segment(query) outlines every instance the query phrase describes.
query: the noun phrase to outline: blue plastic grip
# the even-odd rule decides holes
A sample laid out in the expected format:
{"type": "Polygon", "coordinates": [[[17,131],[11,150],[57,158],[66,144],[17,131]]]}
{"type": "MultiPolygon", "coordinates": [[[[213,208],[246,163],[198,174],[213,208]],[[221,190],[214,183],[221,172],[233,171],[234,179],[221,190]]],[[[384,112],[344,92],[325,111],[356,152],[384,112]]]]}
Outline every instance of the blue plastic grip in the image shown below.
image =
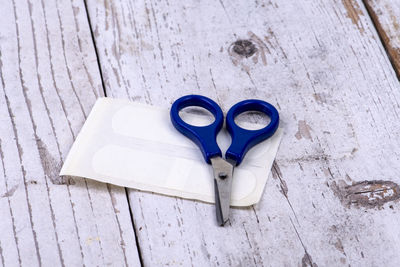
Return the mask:
{"type": "Polygon", "coordinates": [[[275,133],[279,125],[279,114],[275,107],[265,101],[257,100],[244,100],[232,106],[227,115],[226,120],[226,127],[232,138],[232,142],[225,155],[226,159],[233,160],[238,165],[240,164],[248,150],[257,144],[267,139],[275,133]],[[262,129],[256,130],[249,130],[239,127],[234,120],[236,116],[247,111],[258,111],[270,116],[270,123],[262,129]]]}
{"type": "Polygon", "coordinates": [[[170,116],[173,125],[178,131],[190,139],[200,148],[206,162],[210,164],[210,158],[216,156],[222,156],[221,151],[217,144],[216,139],[218,133],[222,127],[224,118],[221,108],[212,100],[206,97],[198,95],[186,95],[176,100],[171,107],[170,116]],[[212,113],[216,120],[212,124],[205,126],[196,126],[188,124],[181,119],[179,115],[179,111],[184,108],[191,106],[196,106],[205,108],[212,113]]]}

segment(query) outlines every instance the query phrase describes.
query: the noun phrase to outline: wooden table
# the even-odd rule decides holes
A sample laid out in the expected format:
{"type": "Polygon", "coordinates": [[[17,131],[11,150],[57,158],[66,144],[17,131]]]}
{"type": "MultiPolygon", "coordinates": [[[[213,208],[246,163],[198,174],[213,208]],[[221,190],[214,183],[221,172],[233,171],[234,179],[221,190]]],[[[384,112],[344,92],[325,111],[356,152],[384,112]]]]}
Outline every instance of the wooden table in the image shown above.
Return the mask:
{"type": "Polygon", "coordinates": [[[1,2],[0,13],[0,266],[126,266],[345,266],[400,266],[400,86],[398,78],[400,67],[400,6],[397,0],[322,0],[164,1],[154,0],[138,1],[56,0],[52,1],[15,0],[1,2]],[[230,224],[224,228],[216,226],[213,205],[127,189],[79,178],[59,179],[59,170],[72,144],[97,98],[105,95],[166,107],[178,97],[190,93],[203,94],[215,99],[225,111],[238,100],[256,98],[267,100],[278,108],[285,133],[261,202],[251,208],[233,209],[230,224]]]}

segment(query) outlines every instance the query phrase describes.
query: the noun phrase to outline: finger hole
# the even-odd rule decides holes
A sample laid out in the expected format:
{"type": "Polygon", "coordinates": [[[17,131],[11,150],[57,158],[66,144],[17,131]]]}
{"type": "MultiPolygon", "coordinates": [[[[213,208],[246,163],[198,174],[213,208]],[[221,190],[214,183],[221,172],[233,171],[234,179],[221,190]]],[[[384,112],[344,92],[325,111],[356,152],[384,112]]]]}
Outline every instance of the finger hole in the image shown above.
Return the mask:
{"type": "Polygon", "coordinates": [[[183,109],[179,111],[179,115],[182,120],[186,123],[190,125],[197,126],[199,127],[211,125],[215,120],[214,116],[211,112],[204,108],[196,106],[192,106],[184,108],[183,109]]]}
{"type": "Polygon", "coordinates": [[[258,111],[246,111],[242,113],[241,113],[234,118],[235,124],[241,128],[248,130],[259,130],[265,127],[271,122],[271,118],[269,116],[262,112],[258,111]]]}

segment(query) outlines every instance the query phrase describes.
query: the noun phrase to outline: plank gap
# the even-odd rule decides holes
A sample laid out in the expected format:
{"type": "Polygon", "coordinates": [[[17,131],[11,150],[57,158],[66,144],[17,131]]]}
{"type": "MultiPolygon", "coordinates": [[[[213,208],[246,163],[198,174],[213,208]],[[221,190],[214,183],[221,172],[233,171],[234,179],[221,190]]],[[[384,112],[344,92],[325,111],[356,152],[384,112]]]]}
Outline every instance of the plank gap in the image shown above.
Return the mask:
{"type": "Polygon", "coordinates": [[[397,65],[396,66],[396,61],[394,57],[391,52],[391,49],[389,45],[389,40],[387,35],[386,37],[386,33],[379,21],[378,16],[376,15],[374,10],[368,1],[369,0],[364,0],[360,1],[362,2],[366,9],[369,17],[370,17],[372,24],[377,32],[377,34],[381,43],[385,50],[386,54],[389,59],[390,63],[396,74],[398,80],[400,81],[400,71],[397,65]]]}
{"type": "Polygon", "coordinates": [[[129,209],[130,218],[131,220],[132,226],[135,236],[135,240],[138,253],[139,259],[141,266],[144,266],[143,263],[141,250],[139,241],[138,236],[138,232],[135,226],[134,219],[133,215],[130,201],[129,196],[128,188],[125,187],[124,190],[125,190],[125,194],[126,196],[129,209]]]}
{"type": "Polygon", "coordinates": [[[104,97],[107,97],[107,93],[105,87],[102,69],[100,64],[100,60],[98,55],[98,51],[94,34],[89,14],[87,5],[86,0],[83,0],[84,5],[88,23],[92,41],[95,53],[97,64],[99,70],[102,87],[104,97]]]}

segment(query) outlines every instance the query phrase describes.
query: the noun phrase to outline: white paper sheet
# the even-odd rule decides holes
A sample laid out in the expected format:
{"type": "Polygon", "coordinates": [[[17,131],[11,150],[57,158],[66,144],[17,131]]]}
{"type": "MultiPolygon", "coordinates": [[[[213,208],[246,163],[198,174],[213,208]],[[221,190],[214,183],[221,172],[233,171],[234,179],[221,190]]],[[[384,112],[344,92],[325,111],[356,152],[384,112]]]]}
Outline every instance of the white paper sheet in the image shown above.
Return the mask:
{"type": "MultiPolygon", "coordinates": [[[[125,100],[102,98],[97,101],[70,151],[60,172],[60,176],[77,176],[117,185],[174,196],[214,203],[214,195],[212,169],[210,165],[206,164],[198,147],[191,141],[182,135],[172,126],[169,116],[169,110],[135,103],[125,100]]],[[[274,136],[252,148],[247,154],[240,166],[235,168],[232,187],[231,206],[247,206],[257,203],[261,197],[282,136],[282,129],[278,129],[274,136]]],[[[228,133],[223,129],[218,136],[217,141],[222,151],[226,150],[231,141],[228,133]]],[[[199,115],[191,115],[189,120],[193,123],[199,123],[207,121],[206,117],[199,115]]],[[[245,128],[256,128],[260,125],[249,124],[245,128]]]]}

